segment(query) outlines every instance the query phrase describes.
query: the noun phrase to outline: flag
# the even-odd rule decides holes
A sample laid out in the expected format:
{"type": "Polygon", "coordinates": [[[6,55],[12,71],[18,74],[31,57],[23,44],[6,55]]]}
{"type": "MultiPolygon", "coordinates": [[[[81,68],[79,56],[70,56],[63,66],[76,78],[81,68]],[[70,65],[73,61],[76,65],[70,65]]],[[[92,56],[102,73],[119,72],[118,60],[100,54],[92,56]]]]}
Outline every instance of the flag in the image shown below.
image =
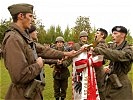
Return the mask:
{"type": "MultiPolygon", "coordinates": [[[[84,52],[82,53],[73,59],[73,71],[74,71],[76,72],[73,72],[73,76],[73,78],[75,74],[74,73],[78,72],[80,72],[81,73],[82,71],[82,90],[81,92],[80,97],[76,98],[76,95],[78,95],[79,96],[78,94],[75,94],[74,89],[73,92],[73,100],[100,100],[98,91],[96,79],[94,67],[98,67],[102,66],[103,59],[103,55],[98,55],[94,57],[93,57],[89,54],[89,57],[87,52],[84,52]]],[[[73,81],[72,83],[74,83],[73,81]]]]}
{"type": "Polygon", "coordinates": [[[92,66],[95,67],[101,67],[103,64],[103,55],[98,55],[89,59],[92,59],[92,66]]]}
{"type": "Polygon", "coordinates": [[[84,68],[89,67],[87,66],[100,67],[102,66],[103,59],[103,55],[96,55],[98,56],[88,58],[86,59],[81,58],[80,60],[76,60],[75,63],[76,71],[78,72],[82,72],[84,68]]]}

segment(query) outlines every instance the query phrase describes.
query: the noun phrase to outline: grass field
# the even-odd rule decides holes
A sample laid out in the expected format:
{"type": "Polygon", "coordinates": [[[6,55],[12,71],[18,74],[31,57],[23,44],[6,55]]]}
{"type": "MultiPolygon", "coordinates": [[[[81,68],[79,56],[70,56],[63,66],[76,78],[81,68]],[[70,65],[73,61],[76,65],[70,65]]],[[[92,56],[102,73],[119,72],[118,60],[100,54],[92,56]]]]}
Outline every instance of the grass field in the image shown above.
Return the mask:
{"type": "MultiPolygon", "coordinates": [[[[53,81],[52,72],[54,70],[47,65],[45,67],[45,76],[46,76],[45,80],[46,84],[45,88],[43,92],[44,98],[44,100],[54,100],[54,94],[53,90],[54,92],[53,87],[53,81]]],[[[0,60],[0,100],[4,100],[4,98],[10,83],[10,79],[7,71],[5,67],[4,68],[3,60],[0,60]]],[[[72,90],[71,83],[72,85],[71,80],[71,76],[69,79],[69,85],[67,91],[67,95],[66,100],[72,100],[72,90]]],[[[72,72],[71,69],[72,69],[70,65],[69,69],[71,73],[72,72]]]]}
{"type": "MultiPolygon", "coordinates": [[[[54,70],[47,65],[45,67],[45,71],[46,79],[45,77],[46,84],[44,92],[43,90],[44,100],[54,100],[53,85],[53,83],[52,72],[54,70]]],[[[4,60],[0,60],[0,100],[4,100],[4,97],[7,91],[8,87],[10,83],[10,79],[7,71],[4,66],[3,61],[4,60]]],[[[72,85],[71,80],[71,76],[69,79],[69,85],[67,91],[67,95],[66,100],[72,100],[72,90],[71,83],[72,85]]],[[[133,85],[133,67],[129,74],[130,79],[131,79],[133,85]]],[[[69,69],[71,73],[72,71],[72,69],[70,65],[69,69]]]]}

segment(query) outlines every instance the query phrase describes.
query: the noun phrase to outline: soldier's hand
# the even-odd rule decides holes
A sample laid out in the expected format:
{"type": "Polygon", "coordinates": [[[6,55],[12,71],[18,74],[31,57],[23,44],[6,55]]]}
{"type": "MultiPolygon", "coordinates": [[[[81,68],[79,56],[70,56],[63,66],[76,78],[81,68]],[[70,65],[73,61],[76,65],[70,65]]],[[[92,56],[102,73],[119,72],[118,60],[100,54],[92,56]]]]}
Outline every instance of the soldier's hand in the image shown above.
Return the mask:
{"type": "Polygon", "coordinates": [[[69,52],[64,52],[64,55],[70,57],[74,57],[77,51],[73,50],[69,52]]]}
{"type": "Polygon", "coordinates": [[[50,67],[50,68],[54,68],[55,66],[55,64],[51,64],[50,67]]]}
{"type": "Polygon", "coordinates": [[[105,74],[106,73],[110,73],[111,72],[111,68],[110,70],[109,66],[105,66],[104,69],[105,74]]]}
{"type": "Polygon", "coordinates": [[[63,60],[58,60],[57,63],[57,65],[61,65],[63,62],[63,60]]]}
{"type": "Polygon", "coordinates": [[[90,46],[91,45],[85,44],[79,49],[83,52],[86,51],[86,49],[87,51],[90,46]]]}
{"type": "Polygon", "coordinates": [[[40,57],[39,56],[36,60],[36,61],[39,65],[41,69],[44,65],[43,60],[41,57],[40,57]]]}

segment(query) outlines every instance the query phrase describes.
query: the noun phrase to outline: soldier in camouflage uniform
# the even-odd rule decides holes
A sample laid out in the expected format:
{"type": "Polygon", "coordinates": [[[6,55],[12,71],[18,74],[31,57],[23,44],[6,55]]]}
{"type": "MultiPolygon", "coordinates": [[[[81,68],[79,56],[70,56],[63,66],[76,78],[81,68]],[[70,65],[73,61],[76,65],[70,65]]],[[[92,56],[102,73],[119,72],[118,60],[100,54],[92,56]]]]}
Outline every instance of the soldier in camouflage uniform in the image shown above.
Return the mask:
{"type": "MultiPolygon", "coordinates": [[[[66,97],[66,93],[68,86],[68,77],[70,77],[70,73],[68,67],[71,63],[72,62],[71,59],[66,59],[68,60],[65,60],[59,63],[54,65],[53,75],[54,81],[54,96],[56,99],[57,100],[64,100],[66,97]]],[[[56,43],[55,47],[52,47],[55,49],[61,51],[66,51],[65,47],[64,46],[64,42],[65,42],[63,37],[60,36],[56,38],[56,42],[55,45],[56,43]]]]}
{"type": "Polygon", "coordinates": [[[114,43],[113,48],[107,48],[103,45],[99,46],[100,47],[95,47],[94,52],[104,55],[105,58],[109,60],[110,60],[110,66],[109,64],[110,72],[107,73],[105,88],[105,100],[133,100],[132,95],[132,86],[127,74],[131,69],[132,64],[133,60],[133,51],[125,39],[128,31],[127,30],[125,27],[121,26],[116,26],[112,28],[112,38],[114,43]]]}
{"type": "MultiPolygon", "coordinates": [[[[8,7],[8,9],[11,14],[13,19],[13,23],[10,25],[10,29],[5,32],[5,35],[2,44],[2,50],[5,66],[7,69],[9,73],[11,80],[11,84],[6,95],[5,100],[27,100],[27,97],[26,99],[25,94],[27,87],[31,86],[35,78],[36,79],[39,75],[40,77],[40,73],[44,65],[43,60],[41,57],[34,56],[37,55],[36,52],[40,54],[43,58],[53,58],[60,59],[64,57],[65,55],[70,56],[74,54],[74,52],[63,52],[55,50],[50,48],[46,48],[43,46],[39,44],[36,44],[36,48],[35,50],[35,45],[33,41],[33,40],[30,39],[29,36],[25,30],[30,28],[31,24],[34,19],[33,18],[33,6],[29,4],[25,4],[23,3],[21,4],[15,4],[8,7]]],[[[42,100],[42,94],[40,88],[36,88],[34,91],[35,94],[32,100],[42,100]]]]}
{"type": "MultiPolygon", "coordinates": [[[[105,100],[104,98],[103,89],[103,85],[102,87],[103,83],[104,78],[103,80],[104,73],[103,66],[99,67],[98,68],[94,66],[96,74],[96,78],[99,92],[100,98],[100,100],[105,100]]],[[[97,44],[96,48],[97,47],[98,47],[102,45],[103,45],[107,48],[108,47],[106,43],[105,42],[106,36],[107,38],[108,33],[105,29],[101,28],[98,28],[95,34],[95,41],[97,44]]],[[[94,56],[97,54],[93,53],[93,57],[94,56]]],[[[104,60],[103,63],[104,65],[104,60]]]]}

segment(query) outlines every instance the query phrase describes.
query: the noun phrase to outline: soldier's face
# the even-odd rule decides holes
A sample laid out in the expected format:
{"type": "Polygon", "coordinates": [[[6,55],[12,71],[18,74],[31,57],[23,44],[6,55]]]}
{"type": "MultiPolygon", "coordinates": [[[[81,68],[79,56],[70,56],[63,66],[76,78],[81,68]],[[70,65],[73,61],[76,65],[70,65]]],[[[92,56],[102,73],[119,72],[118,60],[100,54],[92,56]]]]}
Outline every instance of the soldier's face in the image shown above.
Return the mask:
{"type": "Polygon", "coordinates": [[[33,14],[29,13],[26,13],[25,16],[23,14],[23,21],[22,19],[23,26],[25,29],[30,28],[31,25],[34,19],[33,18],[33,14]]]}
{"type": "Polygon", "coordinates": [[[61,47],[63,47],[64,43],[61,41],[57,41],[56,44],[56,46],[60,48],[61,47]]]}
{"type": "Polygon", "coordinates": [[[118,44],[122,43],[125,37],[125,34],[120,32],[114,31],[113,31],[112,35],[112,39],[114,43],[118,44]]]}
{"type": "Polygon", "coordinates": [[[104,36],[101,31],[97,31],[95,34],[95,41],[99,41],[104,38],[102,37],[104,36]]]}
{"type": "Polygon", "coordinates": [[[36,30],[31,33],[30,34],[30,35],[33,40],[37,40],[38,39],[37,36],[38,32],[36,30]]]}
{"type": "Polygon", "coordinates": [[[87,36],[83,36],[79,38],[81,39],[80,40],[83,42],[87,42],[88,38],[87,36]]]}

